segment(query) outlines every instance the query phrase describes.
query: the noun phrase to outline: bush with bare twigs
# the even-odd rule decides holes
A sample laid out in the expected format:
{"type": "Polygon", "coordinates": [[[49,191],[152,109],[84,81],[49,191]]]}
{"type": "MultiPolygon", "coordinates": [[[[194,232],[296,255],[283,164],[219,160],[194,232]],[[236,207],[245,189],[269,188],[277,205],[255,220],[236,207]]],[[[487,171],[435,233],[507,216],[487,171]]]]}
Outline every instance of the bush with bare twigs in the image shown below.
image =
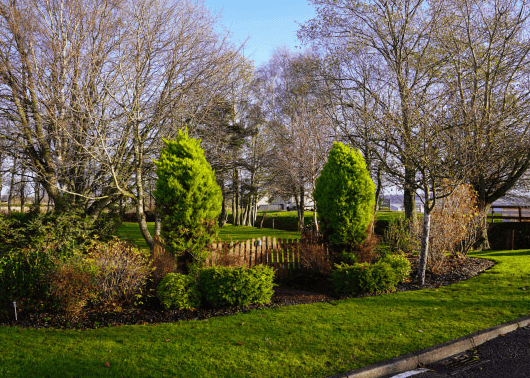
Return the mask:
{"type": "Polygon", "coordinates": [[[322,236],[315,231],[310,229],[306,229],[303,231],[299,245],[300,261],[300,268],[306,273],[316,276],[330,276],[333,266],[333,254],[330,254],[327,247],[324,243],[322,236]]]}
{"type": "Polygon", "coordinates": [[[432,213],[431,228],[431,253],[429,257],[428,268],[433,271],[440,269],[447,254],[467,254],[479,236],[479,226],[482,219],[477,208],[477,194],[469,184],[460,184],[447,196],[438,200],[437,205],[432,213]]]}
{"type": "Polygon", "coordinates": [[[95,271],[95,283],[98,294],[98,300],[104,303],[108,303],[120,300],[131,301],[139,294],[151,272],[148,255],[137,248],[119,239],[115,239],[107,243],[94,242],[89,251],[90,263],[95,271]]]}

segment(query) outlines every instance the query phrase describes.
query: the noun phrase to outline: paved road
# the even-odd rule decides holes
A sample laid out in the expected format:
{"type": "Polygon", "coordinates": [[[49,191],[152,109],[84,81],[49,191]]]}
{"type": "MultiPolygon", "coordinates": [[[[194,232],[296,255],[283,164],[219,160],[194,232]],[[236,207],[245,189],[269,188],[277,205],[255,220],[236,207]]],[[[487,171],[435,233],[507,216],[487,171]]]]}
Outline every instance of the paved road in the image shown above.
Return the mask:
{"type": "MultiPolygon", "coordinates": [[[[413,375],[409,377],[416,378],[530,378],[530,327],[524,327],[508,333],[504,336],[500,336],[481,345],[474,349],[450,358],[432,364],[425,367],[431,371],[413,375]]],[[[384,378],[397,377],[406,377],[406,372],[401,375],[395,375],[387,376],[384,378]]]]}

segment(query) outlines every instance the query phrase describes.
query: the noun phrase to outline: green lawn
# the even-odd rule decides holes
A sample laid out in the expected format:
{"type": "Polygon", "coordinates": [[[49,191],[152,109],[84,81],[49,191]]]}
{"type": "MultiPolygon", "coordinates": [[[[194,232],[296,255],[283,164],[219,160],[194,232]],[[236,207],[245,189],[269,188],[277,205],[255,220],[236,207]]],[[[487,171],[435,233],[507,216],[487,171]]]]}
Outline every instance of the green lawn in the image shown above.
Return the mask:
{"type": "MultiPolygon", "coordinates": [[[[237,241],[268,236],[284,239],[300,239],[300,233],[289,231],[275,230],[266,228],[260,229],[252,227],[235,226],[228,224],[220,229],[219,236],[223,241],[237,241]]],[[[148,248],[144,238],[142,236],[138,224],[134,223],[124,222],[118,231],[119,236],[132,241],[132,243],[141,248],[147,249],[148,248]]],[[[154,222],[148,222],[148,227],[151,233],[153,233],[154,227],[154,222]]]]}
{"type": "Polygon", "coordinates": [[[530,250],[519,251],[492,251],[472,254],[478,257],[488,258],[498,262],[495,267],[478,277],[445,288],[390,294],[366,298],[254,311],[246,314],[177,323],[82,330],[25,329],[16,327],[0,327],[0,377],[48,376],[127,377],[315,377],[328,376],[408,353],[527,315],[530,311],[530,250]]]}
{"type": "MultiPolygon", "coordinates": [[[[260,229],[253,227],[234,226],[229,223],[220,229],[219,237],[224,241],[239,241],[266,236],[274,237],[284,239],[300,239],[300,233],[295,231],[286,231],[269,228],[264,228],[260,229]]],[[[141,248],[147,248],[147,245],[140,232],[138,225],[135,223],[128,223],[124,222],[118,231],[120,237],[131,240],[134,244],[141,248]]],[[[285,221],[287,218],[290,223],[296,224],[297,215],[296,211],[280,211],[276,212],[267,212],[268,222],[270,225],[272,219],[285,221]]],[[[377,219],[387,220],[394,219],[404,215],[399,212],[377,212],[377,219]]],[[[152,234],[154,227],[154,222],[148,222],[148,228],[152,234]]],[[[305,212],[306,219],[312,220],[312,212],[305,212]]],[[[261,219],[263,212],[259,212],[258,221],[261,219]]]]}

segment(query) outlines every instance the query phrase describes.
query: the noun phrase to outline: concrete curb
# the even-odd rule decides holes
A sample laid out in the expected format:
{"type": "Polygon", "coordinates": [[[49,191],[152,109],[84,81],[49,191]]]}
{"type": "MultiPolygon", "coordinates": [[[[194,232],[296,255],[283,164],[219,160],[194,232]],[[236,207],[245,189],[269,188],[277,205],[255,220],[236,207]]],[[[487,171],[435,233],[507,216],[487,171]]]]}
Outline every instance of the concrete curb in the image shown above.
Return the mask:
{"type": "Polygon", "coordinates": [[[398,357],[334,376],[329,378],[377,378],[392,374],[398,374],[409,370],[413,370],[421,366],[429,364],[473,348],[499,336],[513,331],[520,327],[525,327],[530,325],[530,315],[514,321],[473,333],[469,335],[412,353],[398,357]]]}

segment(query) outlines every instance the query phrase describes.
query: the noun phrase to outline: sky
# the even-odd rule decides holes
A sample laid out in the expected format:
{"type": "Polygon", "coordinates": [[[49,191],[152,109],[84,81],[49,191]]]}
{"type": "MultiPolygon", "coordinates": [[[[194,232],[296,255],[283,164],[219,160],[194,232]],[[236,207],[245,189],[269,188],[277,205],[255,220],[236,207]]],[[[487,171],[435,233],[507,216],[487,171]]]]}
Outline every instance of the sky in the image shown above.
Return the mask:
{"type": "Polygon", "coordinates": [[[232,39],[234,43],[241,43],[247,40],[244,51],[244,55],[254,60],[256,68],[268,61],[276,47],[285,46],[294,51],[297,46],[301,46],[301,42],[296,38],[296,33],[299,28],[297,22],[302,24],[315,17],[314,6],[308,4],[307,0],[204,0],[205,4],[209,6],[213,13],[221,12],[222,18],[221,23],[233,33],[232,39]]]}

